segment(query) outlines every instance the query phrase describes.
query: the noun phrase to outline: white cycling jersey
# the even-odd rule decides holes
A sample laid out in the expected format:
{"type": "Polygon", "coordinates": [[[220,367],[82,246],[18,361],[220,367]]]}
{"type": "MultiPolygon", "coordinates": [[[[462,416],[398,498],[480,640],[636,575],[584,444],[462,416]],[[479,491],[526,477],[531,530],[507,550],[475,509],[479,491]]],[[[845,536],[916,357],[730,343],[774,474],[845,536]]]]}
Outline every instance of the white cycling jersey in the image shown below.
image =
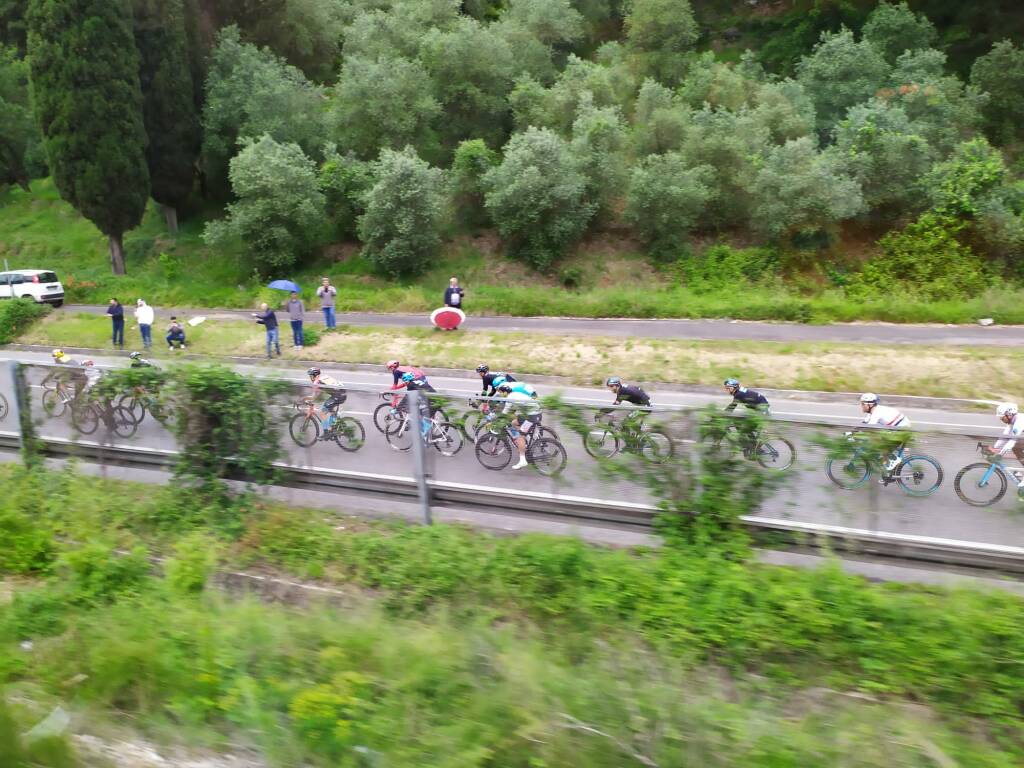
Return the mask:
{"type": "Polygon", "coordinates": [[[522,412],[529,416],[539,415],[541,411],[539,403],[534,399],[525,393],[517,391],[512,391],[505,396],[506,402],[502,413],[510,414],[517,412],[522,412]]]}
{"type": "Polygon", "coordinates": [[[1007,455],[1012,451],[1018,441],[1024,434],[1024,414],[1019,413],[1014,417],[1013,421],[1004,428],[1003,434],[1005,438],[997,442],[992,448],[1001,455],[1007,455]]]}
{"type": "Polygon", "coordinates": [[[890,429],[904,429],[909,428],[911,424],[909,419],[901,412],[897,409],[889,406],[876,405],[870,413],[865,414],[863,421],[864,424],[878,426],[890,429]]]}

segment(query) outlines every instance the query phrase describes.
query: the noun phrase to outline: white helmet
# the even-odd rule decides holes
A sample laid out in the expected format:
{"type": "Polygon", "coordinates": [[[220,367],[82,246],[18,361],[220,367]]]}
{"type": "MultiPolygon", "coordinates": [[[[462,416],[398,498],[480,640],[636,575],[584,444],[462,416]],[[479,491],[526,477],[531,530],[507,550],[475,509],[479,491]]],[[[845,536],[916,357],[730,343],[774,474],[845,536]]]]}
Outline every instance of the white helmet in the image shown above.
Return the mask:
{"type": "Polygon", "coordinates": [[[1011,416],[1016,416],[1018,412],[1018,404],[1006,402],[998,405],[996,411],[998,417],[1001,418],[1008,415],[1011,416]]]}
{"type": "Polygon", "coordinates": [[[874,393],[865,393],[861,395],[860,400],[861,403],[873,404],[877,404],[879,401],[879,396],[874,393]]]}

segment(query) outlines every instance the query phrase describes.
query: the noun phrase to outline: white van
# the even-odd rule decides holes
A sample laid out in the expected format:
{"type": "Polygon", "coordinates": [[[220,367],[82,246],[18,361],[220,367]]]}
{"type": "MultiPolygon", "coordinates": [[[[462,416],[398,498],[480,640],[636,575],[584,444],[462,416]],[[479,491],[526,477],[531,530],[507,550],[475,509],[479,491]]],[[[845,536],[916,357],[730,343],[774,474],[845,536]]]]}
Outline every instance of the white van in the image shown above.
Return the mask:
{"type": "Polygon", "coordinates": [[[43,270],[14,270],[6,272],[0,272],[0,299],[13,298],[29,298],[39,303],[49,303],[56,307],[60,307],[64,301],[64,290],[55,272],[43,270]]]}

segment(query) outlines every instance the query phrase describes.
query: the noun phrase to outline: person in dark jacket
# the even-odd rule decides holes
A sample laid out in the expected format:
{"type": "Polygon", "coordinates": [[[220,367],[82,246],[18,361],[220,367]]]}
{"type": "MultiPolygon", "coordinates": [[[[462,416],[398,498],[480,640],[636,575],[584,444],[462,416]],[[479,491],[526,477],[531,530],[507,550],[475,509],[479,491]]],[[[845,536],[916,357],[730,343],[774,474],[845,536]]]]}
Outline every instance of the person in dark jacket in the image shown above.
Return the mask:
{"type": "Polygon", "coordinates": [[[111,318],[112,324],[112,341],[113,345],[123,349],[124,345],[124,309],[120,302],[115,298],[111,298],[108,306],[107,313],[111,318]]]}
{"type": "Polygon", "coordinates": [[[275,312],[270,309],[266,303],[261,304],[259,313],[253,313],[253,317],[256,318],[256,322],[265,326],[266,332],[266,340],[267,360],[272,358],[271,350],[273,346],[279,358],[281,354],[279,339],[279,330],[278,323],[275,312]]]}
{"type": "Polygon", "coordinates": [[[177,343],[179,349],[185,349],[186,345],[186,339],[184,327],[180,324],[175,316],[170,317],[170,323],[167,334],[165,338],[168,344],[169,350],[172,351],[175,349],[174,344],[177,343]]]}
{"type": "Polygon", "coordinates": [[[444,296],[444,305],[448,307],[462,309],[464,293],[464,289],[458,285],[458,278],[452,277],[448,288],[446,288],[444,296]]]}

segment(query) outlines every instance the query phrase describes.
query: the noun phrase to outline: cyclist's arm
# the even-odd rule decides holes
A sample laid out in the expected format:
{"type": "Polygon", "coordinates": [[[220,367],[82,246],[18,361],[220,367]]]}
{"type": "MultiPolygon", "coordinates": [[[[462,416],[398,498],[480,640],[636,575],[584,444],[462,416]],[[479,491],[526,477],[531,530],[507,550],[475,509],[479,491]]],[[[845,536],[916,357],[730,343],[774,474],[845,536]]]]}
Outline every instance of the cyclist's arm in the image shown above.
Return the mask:
{"type": "Polygon", "coordinates": [[[728,412],[732,412],[738,407],[739,403],[735,398],[730,403],[730,404],[726,406],[724,410],[728,412]]]}

